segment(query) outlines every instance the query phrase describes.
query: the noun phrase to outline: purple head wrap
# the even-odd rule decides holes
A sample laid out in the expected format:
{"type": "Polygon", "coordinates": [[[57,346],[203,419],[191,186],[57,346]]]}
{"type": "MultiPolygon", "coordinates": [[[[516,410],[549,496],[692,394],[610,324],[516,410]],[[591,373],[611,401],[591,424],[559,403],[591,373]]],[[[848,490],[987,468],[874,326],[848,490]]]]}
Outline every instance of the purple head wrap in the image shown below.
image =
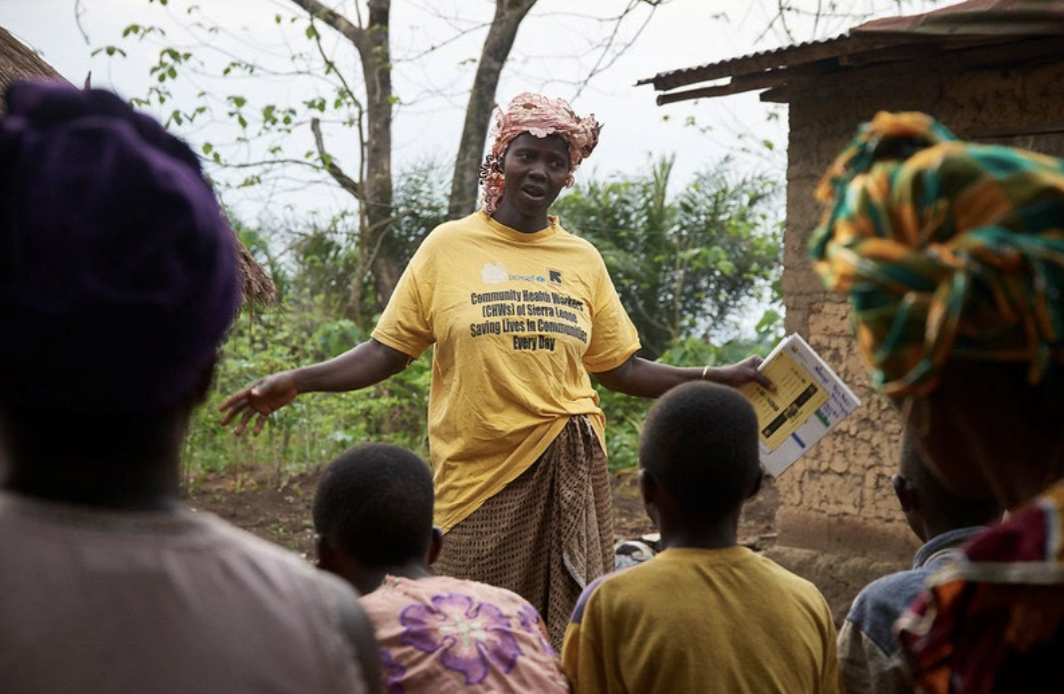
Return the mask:
{"type": "Polygon", "coordinates": [[[7,91],[7,114],[0,118],[0,400],[9,405],[52,408],[68,412],[122,413],[164,410],[185,398],[219,344],[237,309],[239,295],[234,241],[193,151],[150,118],[135,111],[112,93],[44,82],[21,82],[7,91]]]}

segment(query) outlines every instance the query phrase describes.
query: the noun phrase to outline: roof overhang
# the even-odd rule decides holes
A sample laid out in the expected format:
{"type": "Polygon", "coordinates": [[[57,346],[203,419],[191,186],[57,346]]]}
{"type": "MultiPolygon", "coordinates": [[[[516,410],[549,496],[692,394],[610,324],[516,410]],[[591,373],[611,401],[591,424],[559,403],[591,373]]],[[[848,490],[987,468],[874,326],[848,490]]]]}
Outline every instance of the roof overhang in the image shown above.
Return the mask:
{"type": "Polygon", "coordinates": [[[928,59],[947,54],[982,48],[1012,46],[1008,53],[1021,60],[1031,55],[1051,52],[1064,53],[1064,0],[970,0],[925,14],[875,20],[853,28],[841,36],[784,47],[708,64],[666,72],[638,81],[637,85],[651,84],[662,93],[656,98],[659,105],[700,98],[706,98],[757,90],[771,90],[761,98],[768,101],[787,101],[786,86],[846,70],[881,64],[928,59]]]}

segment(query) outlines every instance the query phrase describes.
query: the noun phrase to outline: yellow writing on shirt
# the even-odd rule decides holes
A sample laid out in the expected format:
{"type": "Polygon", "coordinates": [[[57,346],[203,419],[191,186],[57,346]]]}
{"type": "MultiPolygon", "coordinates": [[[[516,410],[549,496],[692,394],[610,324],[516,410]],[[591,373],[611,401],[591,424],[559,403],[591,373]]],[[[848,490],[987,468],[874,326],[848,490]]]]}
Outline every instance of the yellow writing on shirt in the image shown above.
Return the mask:
{"type": "Polygon", "coordinates": [[[808,371],[801,367],[786,350],[781,350],[764,365],[763,372],[776,386],[776,391],[770,391],[753,382],[742,385],[739,389],[752,403],[758,418],[760,438],[770,451],[775,449],[796,431],[828,400],[828,393],[816,383],[808,371]]]}
{"type": "Polygon", "coordinates": [[[586,330],[580,326],[578,313],[584,313],[584,303],[559,292],[504,290],[506,291],[470,293],[470,304],[478,308],[480,320],[471,323],[469,327],[472,339],[486,335],[513,334],[512,348],[516,351],[554,351],[557,338],[551,335],[566,335],[587,344],[588,336],[586,330]]]}

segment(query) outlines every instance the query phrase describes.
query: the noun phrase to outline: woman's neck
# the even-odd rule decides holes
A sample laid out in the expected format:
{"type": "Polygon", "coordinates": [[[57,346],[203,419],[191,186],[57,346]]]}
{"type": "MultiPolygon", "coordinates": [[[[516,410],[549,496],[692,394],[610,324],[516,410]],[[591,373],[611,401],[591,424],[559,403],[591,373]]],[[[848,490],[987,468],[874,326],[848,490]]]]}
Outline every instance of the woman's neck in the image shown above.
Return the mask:
{"type": "Polygon", "coordinates": [[[531,217],[522,215],[516,210],[500,201],[499,207],[492,213],[491,217],[503,225],[524,233],[536,233],[550,226],[550,221],[548,216],[545,212],[531,217]]]}
{"type": "Polygon", "coordinates": [[[57,436],[52,421],[34,421],[10,422],[5,437],[7,464],[7,473],[2,481],[3,488],[16,493],[49,501],[125,511],[168,511],[180,508],[180,452],[187,421],[186,415],[125,421],[120,418],[89,417],[59,425],[66,429],[57,436]]]}

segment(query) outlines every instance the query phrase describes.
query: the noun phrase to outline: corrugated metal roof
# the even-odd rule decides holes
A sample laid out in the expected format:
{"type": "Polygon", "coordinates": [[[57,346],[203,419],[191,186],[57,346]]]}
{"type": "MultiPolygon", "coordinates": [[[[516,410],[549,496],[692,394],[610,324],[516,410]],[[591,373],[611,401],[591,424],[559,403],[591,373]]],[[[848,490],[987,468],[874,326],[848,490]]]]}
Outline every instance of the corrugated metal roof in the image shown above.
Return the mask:
{"type": "Polygon", "coordinates": [[[966,36],[996,36],[1053,35],[1064,34],[1064,0],[969,0],[959,4],[916,15],[886,18],[868,22],[852,29],[850,33],[915,33],[927,35],[966,36]]]}
{"type": "Polygon", "coordinates": [[[897,37],[841,35],[833,38],[806,42],[708,64],[661,73],[653,77],[637,81],[637,85],[652,84],[657,91],[665,91],[692,84],[728,77],[736,77],[763,73],[864,51],[897,45],[906,41],[897,37]]]}
{"type": "Polygon", "coordinates": [[[658,96],[658,104],[689,99],[735,93],[784,85],[789,76],[808,69],[827,68],[848,56],[863,54],[863,63],[875,62],[875,54],[882,51],[885,59],[894,50],[911,45],[934,45],[964,47],[999,41],[1006,37],[1064,35],[1064,0],[969,0],[959,4],[923,14],[872,21],[851,29],[847,34],[827,39],[811,41],[688,68],[659,73],[653,77],[639,80],[636,85],[652,84],[657,91],[667,91],[708,81],[730,78],[729,83],[658,96]]]}
{"type": "Polygon", "coordinates": [[[810,53],[846,40],[848,36],[844,35],[828,39],[810,41],[754,53],[713,63],[659,73],[653,77],[640,80],[635,85],[652,84],[657,91],[664,91],[704,81],[776,68],[787,64],[804,53],[810,53]]]}

